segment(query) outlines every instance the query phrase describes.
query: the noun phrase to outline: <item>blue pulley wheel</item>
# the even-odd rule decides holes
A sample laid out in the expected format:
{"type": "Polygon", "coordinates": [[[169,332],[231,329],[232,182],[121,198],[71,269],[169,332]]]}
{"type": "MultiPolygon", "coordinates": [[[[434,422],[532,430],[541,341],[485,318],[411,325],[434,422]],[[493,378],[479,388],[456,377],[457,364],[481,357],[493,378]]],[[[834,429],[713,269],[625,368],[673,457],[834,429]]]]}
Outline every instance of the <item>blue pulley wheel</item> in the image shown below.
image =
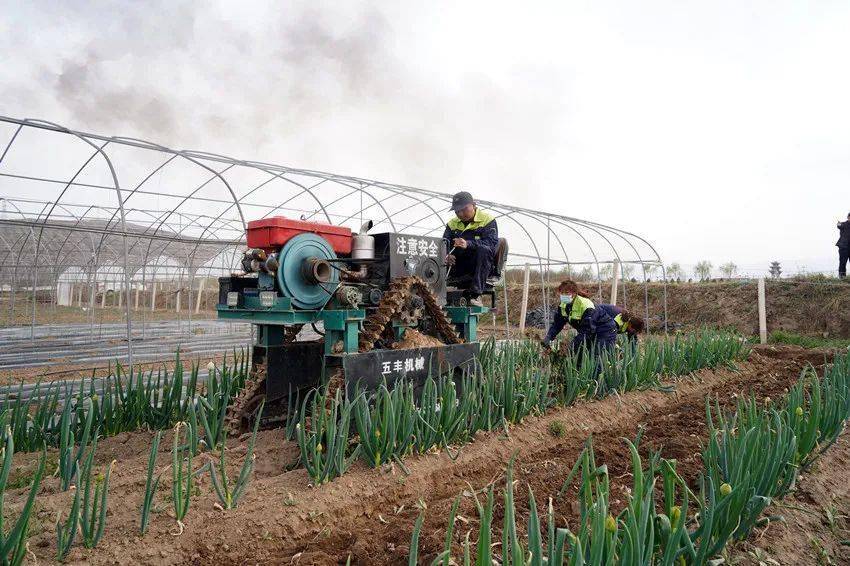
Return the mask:
{"type": "Polygon", "coordinates": [[[302,233],[289,240],[279,252],[279,267],[276,274],[278,283],[283,295],[290,298],[294,307],[302,309],[320,309],[326,304],[338,287],[339,273],[337,269],[326,261],[337,257],[329,242],[321,237],[311,233],[302,233]]]}

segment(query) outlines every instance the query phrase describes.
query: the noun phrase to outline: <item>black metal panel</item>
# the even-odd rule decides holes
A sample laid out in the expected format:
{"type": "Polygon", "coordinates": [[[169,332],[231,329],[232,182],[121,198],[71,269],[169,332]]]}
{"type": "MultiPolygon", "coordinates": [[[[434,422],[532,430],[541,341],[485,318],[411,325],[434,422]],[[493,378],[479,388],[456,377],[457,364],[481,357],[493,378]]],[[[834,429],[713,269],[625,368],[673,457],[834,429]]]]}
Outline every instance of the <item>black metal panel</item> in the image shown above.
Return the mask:
{"type": "Polygon", "coordinates": [[[368,281],[383,287],[387,285],[391,279],[413,275],[419,276],[427,282],[441,304],[445,304],[446,282],[446,267],[444,262],[446,254],[445,241],[441,238],[418,236],[394,233],[374,234],[377,263],[369,266],[370,275],[368,281]]]}
{"type": "Polygon", "coordinates": [[[227,304],[227,294],[232,291],[240,293],[240,306],[242,303],[242,294],[256,294],[257,290],[257,277],[244,277],[232,276],[230,277],[222,277],[218,278],[219,282],[219,304],[223,306],[227,304]]]}
{"type": "Polygon", "coordinates": [[[255,346],[253,350],[253,364],[266,364],[267,377],[266,388],[267,401],[284,399],[289,395],[290,387],[294,393],[298,390],[318,386],[321,377],[324,354],[324,342],[297,342],[271,347],[255,346]]]}
{"type": "Polygon", "coordinates": [[[457,369],[474,369],[479,349],[479,343],[466,343],[438,347],[392,350],[377,350],[370,352],[344,355],[340,356],[345,375],[346,387],[346,394],[350,396],[355,395],[359,389],[374,390],[384,382],[391,387],[400,379],[411,380],[417,388],[429,377],[452,372],[457,369]]]}

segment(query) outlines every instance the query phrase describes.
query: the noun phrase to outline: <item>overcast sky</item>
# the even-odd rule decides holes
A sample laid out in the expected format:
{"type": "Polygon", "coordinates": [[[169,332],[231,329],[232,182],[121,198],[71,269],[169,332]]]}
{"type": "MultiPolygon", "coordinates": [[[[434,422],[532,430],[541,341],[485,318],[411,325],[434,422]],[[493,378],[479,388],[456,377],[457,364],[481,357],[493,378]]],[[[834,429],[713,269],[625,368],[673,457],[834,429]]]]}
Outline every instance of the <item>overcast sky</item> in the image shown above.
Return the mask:
{"type": "Polygon", "coordinates": [[[725,1],[496,3],[492,2],[338,2],[202,3],[171,1],[126,3],[28,2],[0,0],[0,115],[46,119],[95,133],[141,137],[165,144],[454,192],[460,186],[488,199],[580,217],[635,231],[656,243],[665,262],[734,261],[748,272],[780,259],[788,270],[834,270],[836,224],[850,209],[850,2],[725,1]]]}

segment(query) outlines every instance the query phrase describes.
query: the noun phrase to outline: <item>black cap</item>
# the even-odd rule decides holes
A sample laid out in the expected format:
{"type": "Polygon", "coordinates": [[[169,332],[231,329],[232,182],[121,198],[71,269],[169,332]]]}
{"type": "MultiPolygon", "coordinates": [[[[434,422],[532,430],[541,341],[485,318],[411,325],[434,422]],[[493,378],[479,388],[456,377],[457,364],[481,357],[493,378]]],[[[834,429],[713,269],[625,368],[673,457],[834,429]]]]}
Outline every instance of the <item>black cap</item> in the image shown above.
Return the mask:
{"type": "Polygon", "coordinates": [[[453,195],[452,204],[450,210],[455,211],[455,212],[461,209],[470,204],[474,204],[475,202],[470,192],[465,191],[461,191],[453,195]]]}

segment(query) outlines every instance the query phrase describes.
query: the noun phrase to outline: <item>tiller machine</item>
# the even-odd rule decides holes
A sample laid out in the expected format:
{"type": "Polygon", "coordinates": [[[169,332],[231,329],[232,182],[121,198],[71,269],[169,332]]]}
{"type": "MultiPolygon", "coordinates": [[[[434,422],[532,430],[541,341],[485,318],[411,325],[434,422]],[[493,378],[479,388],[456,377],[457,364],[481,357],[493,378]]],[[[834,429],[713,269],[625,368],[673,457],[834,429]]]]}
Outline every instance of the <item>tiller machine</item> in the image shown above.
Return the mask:
{"type": "Polygon", "coordinates": [[[270,406],[282,405],[297,393],[327,383],[331,389],[343,388],[346,395],[404,379],[419,385],[428,377],[472,368],[479,350],[477,339],[478,318],[490,309],[468,305],[447,306],[446,244],[442,239],[394,233],[370,234],[371,222],[367,222],[356,235],[348,228],[281,217],[272,217],[247,223],[247,250],[242,259],[243,273],[221,278],[218,311],[219,319],[250,322],[255,326],[251,376],[231,409],[232,418],[244,429],[262,399],[270,406]]]}

